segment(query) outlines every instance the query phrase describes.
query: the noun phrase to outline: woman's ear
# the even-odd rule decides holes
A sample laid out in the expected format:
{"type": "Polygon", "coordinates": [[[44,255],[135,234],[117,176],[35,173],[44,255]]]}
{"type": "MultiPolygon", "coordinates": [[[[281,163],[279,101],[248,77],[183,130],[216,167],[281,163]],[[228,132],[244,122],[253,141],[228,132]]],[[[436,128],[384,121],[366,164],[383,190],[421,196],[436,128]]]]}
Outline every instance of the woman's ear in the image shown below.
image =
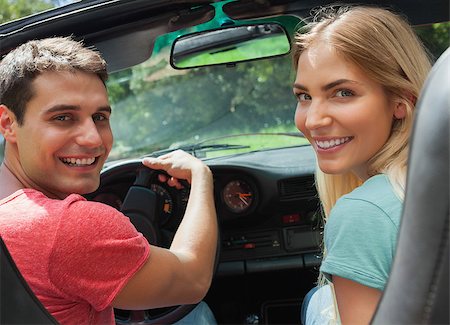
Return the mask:
{"type": "Polygon", "coordinates": [[[395,103],[394,112],[394,117],[397,119],[402,119],[406,117],[407,108],[406,103],[402,102],[404,101],[400,101],[395,103]]]}
{"type": "Polygon", "coordinates": [[[17,123],[15,116],[15,114],[6,106],[2,104],[0,104],[0,132],[3,136],[6,141],[9,142],[15,142],[16,140],[16,134],[15,127],[17,123]]]}

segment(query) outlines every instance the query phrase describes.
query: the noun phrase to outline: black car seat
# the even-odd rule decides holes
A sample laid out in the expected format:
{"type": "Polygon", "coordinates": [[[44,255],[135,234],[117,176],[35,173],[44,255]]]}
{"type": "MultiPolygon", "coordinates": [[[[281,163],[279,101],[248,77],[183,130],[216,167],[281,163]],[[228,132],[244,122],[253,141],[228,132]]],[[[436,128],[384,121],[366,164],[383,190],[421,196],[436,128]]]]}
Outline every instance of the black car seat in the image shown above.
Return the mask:
{"type": "Polygon", "coordinates": [[[21,275],[16,266],[3,241],[0,236],[0,246],[1,251],[0,262],[0,324],[57,324],[56,320],[52,317],[37,298],[21,275]]]}
{"type": "Polygon", "coordinates": [[[397,249],[389,279],[380,303],[372,320],[372,325],[401,324],[450,324],[449,319],[449,123],[450,101],[450,47],[434,65],[423,90],[417,106],[417,117],[413,131],[403,215],[400,228],[397,249]]]}

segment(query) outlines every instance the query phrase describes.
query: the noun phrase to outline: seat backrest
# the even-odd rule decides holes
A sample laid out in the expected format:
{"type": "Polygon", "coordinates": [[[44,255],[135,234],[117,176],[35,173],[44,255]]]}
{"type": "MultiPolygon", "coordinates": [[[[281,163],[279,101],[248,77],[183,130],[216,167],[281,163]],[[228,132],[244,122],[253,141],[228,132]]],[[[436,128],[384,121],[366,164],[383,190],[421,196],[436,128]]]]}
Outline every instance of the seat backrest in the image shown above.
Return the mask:
{"type": "Polygon", "coordinates": [[[0,236],[0,247],[1,251],[0,262],[0,324],[58,324],[56,321],[48,312],[34,294],[20,273],[7,249],[5,244],[0,236]]]}
{"type": "Polygon", "coordinates": [[[450,101],[450,47],[434,65],[419,99],[412,137],[404,206],[396,253],[388,282],[377,310],[372,320],[372,324],[449,324],[449,167],[449,123],[450,101]]]}

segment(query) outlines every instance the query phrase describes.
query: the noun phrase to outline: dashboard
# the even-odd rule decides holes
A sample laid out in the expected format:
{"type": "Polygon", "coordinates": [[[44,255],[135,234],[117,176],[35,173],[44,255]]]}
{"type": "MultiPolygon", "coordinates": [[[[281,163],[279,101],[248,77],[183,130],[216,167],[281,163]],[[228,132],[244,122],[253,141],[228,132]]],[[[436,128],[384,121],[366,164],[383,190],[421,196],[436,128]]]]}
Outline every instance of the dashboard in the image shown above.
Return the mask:
{"type": "MultiPolygon", "coordinates": [[[[319,256],[322,232],[317,193],[314,184],[315,156],[310,146],[302,146],[253,152],[231,156],[203,159],[213,172],[215,204],[220,228],[220,259],[216,276],[226,276],[268,271],[317,266],[320,262],[319,256]]],[[[97,191],[86,196],[88,200],[103,202],[121,211],[128,192],[135,182],[137,170],[143,168],[140,159],[124,161],[107,166],[101,173],[101,184],[97,191]]],[[[183,216],[189,197],[189,187],[179,190],[162,183],[155,176],[144,185],[156,193],[159,215],[157,223],[163,234],[162,246],[168,247],[183,216]]]]}

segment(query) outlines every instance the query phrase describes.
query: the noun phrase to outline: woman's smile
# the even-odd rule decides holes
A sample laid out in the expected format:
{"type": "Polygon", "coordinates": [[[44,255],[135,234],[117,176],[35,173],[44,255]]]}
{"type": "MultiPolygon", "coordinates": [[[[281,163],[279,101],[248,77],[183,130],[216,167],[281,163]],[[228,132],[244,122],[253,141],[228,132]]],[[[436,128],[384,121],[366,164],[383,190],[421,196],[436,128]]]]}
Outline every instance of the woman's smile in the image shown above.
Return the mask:
{"type": "Polygon", "coordinates": [[[319,140],[315,139],[315,142],[317,149],[326,150],[330,150],[343,145],[347,143],[353,139],[353,137],[346,136],[346,137],[333,138],[329,140],[319,140]]]}
{"type": "Polygon", "coordinates": [[[323,172],[330,174],[342,174],[351,171],[362,178],[366,177],[367,163],[384,145],[390,136],[392,122],[394,117],[394,105],[385,91],[383,86],[369,78],[358,66],[342,57],[336,50],[324,43],[319,43],[304,51],[299,57],[297,74],[294,89],[298,102],[295,117],[296,126],[308,139],[316,150],[319,166],[323,172]]]}

